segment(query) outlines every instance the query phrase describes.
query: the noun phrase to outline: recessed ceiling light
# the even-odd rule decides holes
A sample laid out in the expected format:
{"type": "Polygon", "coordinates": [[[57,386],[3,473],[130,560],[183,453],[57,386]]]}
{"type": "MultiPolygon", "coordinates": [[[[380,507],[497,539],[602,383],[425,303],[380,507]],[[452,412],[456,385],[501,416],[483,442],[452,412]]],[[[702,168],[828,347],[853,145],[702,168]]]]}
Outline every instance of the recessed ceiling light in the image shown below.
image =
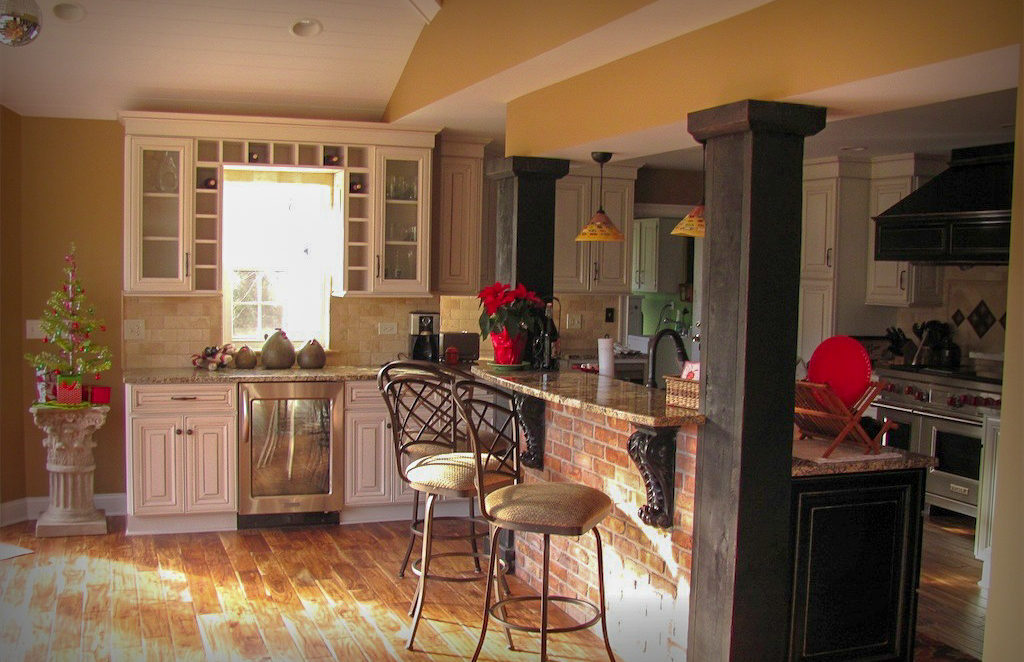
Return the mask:
{"type": "Polygon", "coordinates": [[[312,37],[321,33],[323,29],[323,25],[319,20],[312,18],[305,18],[297,21],[291,26],[291,31],[295,36],[302,37],[312,37]]]}
{"type": "Polygon", "coordinates": [[[840,151],[849,152],[856,152],[865,151],[866,148],[862,146],[843,146],[839,147],[840,151]]]}
{"type": "Polygon", "coordinates": [[[56,18],[68,22],[78,22],[84,19],[86,15],[86,11],[84,7],[77,3],[73,2],[61,2],[53,6],[52,12],[56,18]]]}

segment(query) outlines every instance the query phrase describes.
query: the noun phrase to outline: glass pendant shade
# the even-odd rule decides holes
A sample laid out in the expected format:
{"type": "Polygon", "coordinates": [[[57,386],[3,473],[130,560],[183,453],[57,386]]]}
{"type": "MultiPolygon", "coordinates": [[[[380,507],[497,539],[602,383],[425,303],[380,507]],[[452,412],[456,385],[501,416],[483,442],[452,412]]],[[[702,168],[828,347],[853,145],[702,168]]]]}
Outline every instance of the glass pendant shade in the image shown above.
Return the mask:
{"type": "Polygon", "coordinates": [[[16,47],[27,44],[35,39],[40,29],[40,8],[34,0],[0,0],[0,44],[16,47]]]}
{"type": "Polygon", "coordinates": [[[673,229],[670,234],[678,236],[701,237],[705,237],[705,230],[704,205],[698,205],[679,222],[673,229]]]}
{"type": "MultiPolygon", "coordinates": [[[[605,212],[602,205],[574,239],[578,242],[592,241],[625,242],[625,236],[614,224],[605,212]]],[[[603,202],[603,165],[610,160],[612,154],[608,152],[592,152],[591,158],[600,165],[600,184],[598,200],[603,202]]]]}

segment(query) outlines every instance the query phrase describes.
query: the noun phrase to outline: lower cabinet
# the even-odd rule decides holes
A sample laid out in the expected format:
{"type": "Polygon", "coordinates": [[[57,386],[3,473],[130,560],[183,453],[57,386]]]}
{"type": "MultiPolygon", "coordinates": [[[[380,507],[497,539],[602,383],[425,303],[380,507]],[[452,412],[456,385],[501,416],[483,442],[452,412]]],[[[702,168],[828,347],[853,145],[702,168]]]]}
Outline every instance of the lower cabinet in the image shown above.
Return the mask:
{"type": "Polygon", "coordinates": [[[923,496],[925,469],[801,478],[793,479],[792,504],[792,540],[794,555],[792,609],[790,631],[790,660],[832,661],[837,660],[912,660],[920,566],[923,496]]]}
{"type": "Polygon", "coordinates": [[[234,514],[237,508],[236,418],[234,400],[235,385],[211,386],[130,385],[126,387],[128,430],[127,448],[129,533],[136,529],[140,519],[151,515],[234,514]]]}
{"type": "Polygon", "coordinates": [[[346,384],[344,471],[344,502],[346,506],[379,505],[412,502],[412,491],[398,474],[394,453],[390,420],[386,406],[377,389],[375,382],[353,382],[346,384]]]}

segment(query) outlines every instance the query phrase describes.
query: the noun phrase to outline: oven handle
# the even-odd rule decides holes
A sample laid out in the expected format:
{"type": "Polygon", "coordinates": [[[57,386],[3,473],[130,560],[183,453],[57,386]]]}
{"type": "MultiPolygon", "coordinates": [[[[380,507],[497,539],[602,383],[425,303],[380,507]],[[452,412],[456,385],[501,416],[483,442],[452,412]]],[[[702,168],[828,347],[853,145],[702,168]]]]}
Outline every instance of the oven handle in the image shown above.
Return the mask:
{"type": "Polygon", "coordinates": [[[947,416],[931,412],[927,412],[919,410],[915,410],[914,413],[918,414],[925,417],[933,418],[952,422],[974,426],[979,428],[983,427],[983,423],[968,419],[947,416]]]}
{"type": "Polygon", "coordinates": [[[876,403],[876,409],[889,409],[906,413],[913,414],[920,414],[921,412],[906,407],[888,403],[876,403]]]}

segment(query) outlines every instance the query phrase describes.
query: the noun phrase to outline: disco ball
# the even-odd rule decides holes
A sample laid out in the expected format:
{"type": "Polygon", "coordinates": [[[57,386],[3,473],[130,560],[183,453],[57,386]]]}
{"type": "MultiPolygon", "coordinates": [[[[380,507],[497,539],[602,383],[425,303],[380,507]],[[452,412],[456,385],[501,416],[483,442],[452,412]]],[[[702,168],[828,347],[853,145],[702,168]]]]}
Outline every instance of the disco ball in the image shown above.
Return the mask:
{"type": "Polygon", "coordinates": [[[21,46],[33,41],[40,31],[40,9],[34,0],[0,0],[0,43],[9,46],[21,46]]]}

